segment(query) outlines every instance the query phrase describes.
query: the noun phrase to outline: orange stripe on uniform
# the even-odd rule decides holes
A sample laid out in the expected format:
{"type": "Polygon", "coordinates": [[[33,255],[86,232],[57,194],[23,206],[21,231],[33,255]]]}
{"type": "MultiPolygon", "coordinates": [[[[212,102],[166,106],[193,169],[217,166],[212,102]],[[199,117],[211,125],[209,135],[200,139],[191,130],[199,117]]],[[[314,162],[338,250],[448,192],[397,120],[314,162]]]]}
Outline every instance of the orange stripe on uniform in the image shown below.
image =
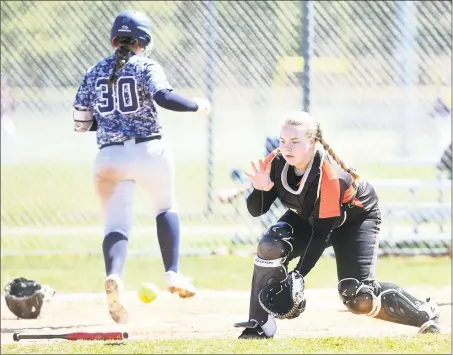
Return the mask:
{"type": "Polygon", "coordinates": [[[320,190],[320,201],[319,218],[325,218],[338,217],[341,215],[340,210],[340,184],[338,176],[333,168],[328,161],[324,160],[322,166],[322,176],[320,190]]]}
{"type": "Polygon", "coordinates": [[[363,208],[363,206],[362,202],[358,199],[354,197],[357,191],[353,186],[352,184],[346,191],[345,190],[344,197],[342,202],[343,204],[349,202],[350,202],[351,205],[361,208],[363,208]]]}
{"type": "Polygon", "coordinates": [[[361,201],[356,198],[354,198],[351,203],[351,205],[353,205],[357,207],[363,208],[363,205],[361,201]]]}
{"type": "Polygon", "coordinates": [[[353,196],[356,194],[356,190],[352,185],[345,191],[342,203],[346,203],[352,200],[353,196]]]}

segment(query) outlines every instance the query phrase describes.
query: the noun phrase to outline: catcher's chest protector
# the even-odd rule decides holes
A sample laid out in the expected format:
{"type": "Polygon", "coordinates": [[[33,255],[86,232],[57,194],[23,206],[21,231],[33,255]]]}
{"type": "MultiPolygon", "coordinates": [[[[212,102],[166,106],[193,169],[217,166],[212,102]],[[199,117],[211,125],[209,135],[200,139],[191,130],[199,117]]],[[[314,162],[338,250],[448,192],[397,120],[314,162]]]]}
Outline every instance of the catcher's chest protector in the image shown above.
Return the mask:
{"type": "Polygon", "coordinates": [[[319,171],[319,166],[321,161],[321,157],[318,152],[314,157],[313,167],[306,180],[303,188],[300,194],[294,194],[287,191],[283,185],[281,175],[285,165],[285,161],[283,158],[275,160],[275,187],[278,196],[282,204],[287,208],[297,213],[299,217],[306,221],[309,221],[314,209],[317,198],[317,194],[320,174],[319,171]]]}

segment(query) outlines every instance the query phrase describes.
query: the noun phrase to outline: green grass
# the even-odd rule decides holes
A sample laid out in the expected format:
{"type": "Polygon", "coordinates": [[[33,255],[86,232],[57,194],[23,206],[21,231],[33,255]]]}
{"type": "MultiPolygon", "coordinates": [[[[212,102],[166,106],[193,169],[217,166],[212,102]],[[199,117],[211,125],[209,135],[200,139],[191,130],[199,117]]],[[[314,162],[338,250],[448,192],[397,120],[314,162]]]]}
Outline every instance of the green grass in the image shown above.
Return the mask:
{"type": "MultiPolygon", "coordinates": [[[[100,207],[93,186],[91,165],[71,164],[67,165],[46,163],[38,165],[21,165],[13,167],[3,166],[1,172],[1,203],[2,207],[1,220],[3,226],[46,225],[86,225],[101,224],[100,207]]],[[[207,164],[179,161],[176,179],[176,192],[180,211],[183,216],[195,215],[199,218],[206,213],[208,197],[207,164]],[[190,188],[186,187],[190,182],[190,188]]],[[[394,167],[375,165],[361,166],[361,174],[368,179],[396,179],[414,176],[423,179],[436,179],[434,167],[394,167]]],[[[229,164],[223,163],[213,165],[213,190],[235,186],[229,177],[229,172],[232,167],[247,169],[247,162],[229,164]]],[[[407,189],[379,189],[380,200],[384,202],[414,203],[412,197],[407,189]]],[[[140,222],[147,223],[152,217],[149,202],[144,193],[137,193],[134,208],[134,214],[140,222]]],[[[234,206],[222,206],[214,196],[214,211],[208,217],[221,223],[223,214],[234,214],[234,206]]],[[[419,193],[418,202],[435,202],[437,198],[437,190],[422,188],[419,193]]],[[[443,194],[445,201],[450,201],[450,189],[444,189],[443,194]]],[[[241,203],[240,210],[243,218],[246,214],[245,204],[241,203]]]]}
{"type": "MultiPolygon", "coordinates": [[[[45,235],[45,229],[41,235],[3,235],[1,239],[1,250],[7,254],[23,254],[27,253],[32,254],[37,251],[47,251],[48,254],[57,253],[86,255],[91,254],[97,255],[101,253],[102,233],[102,227],[99,234],[85,233],[79,233],[75,235],[58,234],[56,235],[45,235]]],[[[180,243],[180,250],[187,255],[192,252],[205,253],[222,249],[229,251],[243,248],[251,250],[255,247],[256,243],[244,246],[232,244],[233,233],[231,231],[231,235],[227,234],[212,236],[205,233],[186,235],[183,233],[180,243]]],[[[159,252],[159,248],[154,225],[148,229],[142,232],[133,232],[130,239],[129,249],[131,253],[154,255],[159,252]]],[[[254,235],[250,234],[250,240],[254,235]]]]}
{"type": "Polygon", "coordinates": [[[231,354],[235,353],[258,354],[299,354],[334,353],[339,354],[343,353],[370,354],[419,354],[423,353],[432,354],[451,354],[451,334],[433,334],[420,336],[402,336],[374,338],[331,337],[321,338],[300,338],[257,340],[207,339],[199,340],[164,340],[126,341],[117,345],[113,343],[109,346],[102,342],[82,342],[72,343],[63,341],[45,345],[21,345],[17,344],[5,345],[1,347],[2,353],[15,354],[33,353],[46,354],[69,353],[112,354],[155,354],[231,354]]]}
{"type": "MultiPolygon", "coordinates": [[[[2,257],[1,279],[3,283],[10,279],[19,276],[35,279],[42,283],[51,285],[57,292],[100,292],[102,283],[104,279],[104,264],[102,256],[68,256],[52,256],[2,257]]],[[[245,257],[234,255],[218,256],[192,257],[183,257],[180,261],[181,272],[191,276],[199,289],[222,290],[249,290],[253,267],[253,259],[251,255],[245,257]]],[[[405,287],[426,285],[431,286],[446,286],[451,285],[451,260],[447,257],[383,257],[378,260],[377,269],[377,279],[393,282],[405,287]]],[[[127,260],[124,279],[128,289],[135,290],[143,281],[150,281],[163,288],[163,266],[160,258],[149,258],[131,257],[127,260]]],[[[306,282],[308,288],[336,287],[337,281],[335,259],[331,257],[323,257],[307,277],[306,282]]],[[[297,260],[293,260],[290,265],[291,269],[297,260]]]]}

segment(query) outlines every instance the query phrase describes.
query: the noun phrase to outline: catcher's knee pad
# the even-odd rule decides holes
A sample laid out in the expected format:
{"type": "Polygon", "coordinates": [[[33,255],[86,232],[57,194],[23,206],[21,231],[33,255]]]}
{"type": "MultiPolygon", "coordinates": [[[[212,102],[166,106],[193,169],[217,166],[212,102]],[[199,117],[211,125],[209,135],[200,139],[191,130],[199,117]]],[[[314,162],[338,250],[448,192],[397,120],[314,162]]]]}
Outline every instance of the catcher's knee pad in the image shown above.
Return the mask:
{"type": "Polygon", "coordinates": [[[351,313],[358,314],[362,314],[367,315],[371,317],[377,306],[377,302],[376,297],[374,293],[374,289],[366,284],[360,282],[356,279],[352,278],[342,279],[338,284],[338,289],[339,295],[344,304],[351,313]]]}
{"type": "Polygon", "coordinates": [[[279,223],[269,228],[269,229],[260,240],[257,249],[257,253],[254,260],[255,267],[254,280],[257,280],[260,286],[260,290],[267,283],[277,280],[281,280],[286,277],[287,269],[286,262],[289,254],[293,248],[291,243],[292,235],[292,227],[286,223],[279,223]]]}
{"type": "Polygon", "coordinates": [[[285,222],[278,222],[270,227],[265,233],[259,242],[257,249],[257,255],[260,259],[267,260],[272,260],[283,259],[282,262],[284,262],[289,254],[293,249],[291,241],[293,238],[293,230],[292,226],[285,222]]]}
{"type": "Polygon", "coordinates": [[[341,299],[350,312],[357,314],[362,314],[379,319],[396,323],[413,326],[421,327],[430,322],[437,322],[439,318],[439,309],[438,305],[428,299],[427,301],[421,301],[406,292],[401,288],[394,284],[388,283],[379,283],[374,281],[365,283],[352,278],[341,280],[338,285],[338,291],[341,299]]]}

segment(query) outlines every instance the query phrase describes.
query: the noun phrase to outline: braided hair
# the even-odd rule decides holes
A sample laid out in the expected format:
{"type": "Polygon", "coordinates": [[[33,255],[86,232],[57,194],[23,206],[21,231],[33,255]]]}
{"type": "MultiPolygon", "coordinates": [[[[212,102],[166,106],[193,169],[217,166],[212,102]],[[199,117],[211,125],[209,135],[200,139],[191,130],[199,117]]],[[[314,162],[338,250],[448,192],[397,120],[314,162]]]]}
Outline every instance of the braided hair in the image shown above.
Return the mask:
{"type": "Polygon", "coordinates": [[[333,150],[329,144],[325,141],[323,137],[323,133],[319,122],[316,122],[316,128],[315,137],[320,143],[328,154],[337,162],[342,169],[350,174],[355,182],[357,182],[360,178],[360,176],[356,171],[351,165],[345,163],[333,150]]]}
{"type": "Polygon", "coordinates": [[[297,113],[286,119],[284,123],[288,125],[297,126],[304,126],[305,131],[308,138],[314,137],[323,147],[325,151],[329,154],[342,169],[350,174],[356,183],[360,178],[360,176],[354,168],[348,164],[345,163],[334,151],[331,147],[325,140],[323,136],[323,132],[320,124],[312,115],[307,112],[297,112],[297,113]]]}
{"type": "Polygon", "coordinates": [[[133,45],[138,41],[134,38],[121,36],[117,38],[116,37],[115,42],[119,44],[119,48],[116,54],[116,60],[115,65],[110,75],[108,82],[108,87],[111,88],[113,84],[117,77],[117,73],[119,69],[120,69],[125,65],[129,58],[129,54],[131,51],[133,45]]]}

